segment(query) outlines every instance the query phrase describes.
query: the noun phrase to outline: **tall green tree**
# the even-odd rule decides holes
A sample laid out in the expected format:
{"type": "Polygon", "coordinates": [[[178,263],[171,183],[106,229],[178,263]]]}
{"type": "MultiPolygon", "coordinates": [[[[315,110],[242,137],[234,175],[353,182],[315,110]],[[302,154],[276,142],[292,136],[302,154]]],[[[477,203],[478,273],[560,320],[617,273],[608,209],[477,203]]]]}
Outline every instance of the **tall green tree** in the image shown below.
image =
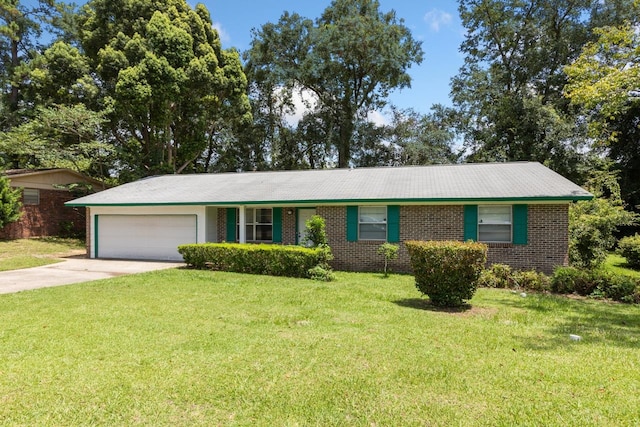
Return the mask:
{"type": "Polygon", "coordinates": [[[454,148],[456,136],[455,127],[456,114],[452,109],[436,104],[431,108],[431,113],[422,114],[412,109],[403,109],[392,108],[392,121],[388,128],[388,143],[396,148],[395,165],[419,165],[452,163],[458,160],[459,156],[454,148]]]}
{"type": "MultiPolygon", "coordinates": [[[[637,26],[628,22],[620,27],[606,27],[594,29],[598,39],[585,45],[579,57],[565,68],[569,81],[565,88],[565,94],[572,102],[585,108],[590,114],[590,124],[592,135],[602,141],[615,140],[618,134],[608,126],[619,118],[640,105],[640,36],[637,26]]],[[[634,9],[640,14],[640,6],[634,9]]]]}
{"type": "MultiPolygon", "coordinates": [[[[565,68],[569,81],[565,88],[565,95],[588,117],[590,133],[595,142],[595,149],[607,155],[615,164],[619,172],[622,198],[632,206],[640,210],[640,120],[640,40],[637,23],[627,23],[617,27],[604,27],[593,30],[599,39],[585,45],[579,57],[565,68]]],[[[636,4],[637,16],[640,16],[640,4],[636,4]]]]}
{"type": "Polygon", "coordinates": [[[113,147],[107,143],[101,130],[106,122],[103,113],[91,111],[81,104],[71,106],[59,105],[38,108],[30,121],[12,129],[8,132],[0,133],[0,150],[5,164],[19,168],[67,168],[103,180],[109,179],[111,169],[116,162],[113,147]]]}
{"type": "Polygon", "coordinates": [[[213,27],[209,12],[201,3],[194,10],[183,0],[172,0],[164,2],[113,0],[92,0],[83,7],[79,20],[81,47],[99,83],[101,91],[99,108],[106,112],[113,142],[118,151],[120,172],[125,180],[160,173],[178,173],[198,170],[221,129],[223,122],[250,122],[251,116],[246,89],[247,83],[237,51],[222,49],[219,37],[213,27]]]}
{"type": "Polygon", "coordinates": [[[28,3],[20,0],[0,0],[0,107],[2,111],[0,118],[0,130],[7,130],[23,121],[19,113],[21,98],[21,85],[22,77],[19,71],[22,66],[30,61],[43,47],[40,38],[43,31],[56,32],[56,27],[63,24],[63,16],[67,16],[68,9],[64,4],[49,0],[40,0],[28,3]]]}
{"type": "Polygon", "coordinates": [[[460,15],[467,34],[460,50],[465,54],[465,62],[458,75],[452,81],[452,92],[454,104],[463,119],[460,124],[469,156],[473,159],[502,161],[509,160],[534,160],[544,162],[559,172],[575,178],[580,156],[587,142],[586,131],[575,111],[564,98],[562,91],[566,81],[563,67],[577,57],[581,48],[591,37],[591,30],[596,23],[618,21],[632,14],[630,7],[632,1],[618,0],[603,2],[593,0],[460,0],[460,15]]]}
{"type": "Polygon", "coordinates": [[[330,142],[335,146],[338,167],[348,167],[352,159],[352,154],[360,142],[355,140],[357,122],[364,119],[369,111],[383,107],[390,91],[410,86],[410,77],[407,71],[411,65],[422,61],[421,44],[413,39],[410,31],[393,11],[384,13],[380,11],[379,2],[375,0],[334,0],[315,21],[285,12],[276,24],[268,23],[253,32],[251,48],[246,53],[248,74],[256,76],[270,84],[262,86],[291,94],[295,90],[305,90],[314,94],[316,102],[314,115],[322,118],[327,135],[336,135],[330,142]]]}

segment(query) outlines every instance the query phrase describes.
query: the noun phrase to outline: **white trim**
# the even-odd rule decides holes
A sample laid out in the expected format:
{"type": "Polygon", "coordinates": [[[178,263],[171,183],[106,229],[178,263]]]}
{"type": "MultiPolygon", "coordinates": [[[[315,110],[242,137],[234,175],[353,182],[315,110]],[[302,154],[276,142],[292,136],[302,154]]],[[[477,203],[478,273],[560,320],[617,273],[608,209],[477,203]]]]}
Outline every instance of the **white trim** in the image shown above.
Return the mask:
{"type": "Polygon", "coordinates": [[[273,207],[269,206],[246,206],[242,208],[244,208],[245,220],[244,227],[238,222],[235,223],[238,228],[238,234],[244,233],[244,241],[238,241],[241,243],[251,242],[254,243],[268,243],[273,241],[273,228],[274,224],[273,219],[273,207]],[[271,226],[272,236],[271,240],[260,240],[256,239],[256,233],[257,227],[262,225],[271,226]],[[261,209],[267,209],[271,211],[271,223],[264,223],[256,222],[256,218],[257,210],[261,209]],[[253,229],[253,239],[247,241],[246,230],[246,225],[251,225],[253,229]],[[253,212],[253,218],[248,218],[246,214],[246,209],[251,209],[253,212]]]}

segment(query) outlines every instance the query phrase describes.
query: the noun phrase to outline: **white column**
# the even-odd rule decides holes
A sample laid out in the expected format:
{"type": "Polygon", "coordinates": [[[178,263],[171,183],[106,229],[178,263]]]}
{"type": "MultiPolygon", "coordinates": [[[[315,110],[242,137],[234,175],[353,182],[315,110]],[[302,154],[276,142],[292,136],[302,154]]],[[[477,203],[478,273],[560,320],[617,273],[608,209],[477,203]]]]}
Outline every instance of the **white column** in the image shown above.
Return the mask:
{"type": "Polygon", "coordinates": [[[239,243],[246,243],[246,216],[245,207],[240,205],[239,210],[239,234],[238,239],[239,243]]]}

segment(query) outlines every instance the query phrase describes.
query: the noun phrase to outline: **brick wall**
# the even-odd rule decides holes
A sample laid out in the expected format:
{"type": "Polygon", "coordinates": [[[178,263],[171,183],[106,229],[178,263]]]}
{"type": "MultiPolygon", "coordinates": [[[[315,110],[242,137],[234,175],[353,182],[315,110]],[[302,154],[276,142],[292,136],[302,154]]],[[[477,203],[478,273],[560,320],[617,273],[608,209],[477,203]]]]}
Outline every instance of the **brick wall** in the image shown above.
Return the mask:
{"type": "MultiPolygon", "coordinates": [[[[506,263],[517,269],[535,269],[550,274],[556,265],[567,265],[568,249],[568,205],[528,205],[528,245],[496,244],[489,244],[488,263],[506,263]]],[[[348,242],[346,238],[346,206],[318,206],[316,212],[325,219],[328,239],[334,255],[333,267],[338,270],[359,271],[381,271],[383,264],[383,257],[376,252],[382,241],[368,241],[348,242]]],[[[400,240],[463,240],[463,231],[464,207],[460,205],[447,206],[400,206],[400,240]]],[[[295,208],[291,208],[292,215],[286,213],[289,208],[283,208],[283,244],[295,244],[295,208]]],[[[390,262],[390,269],[397,272],[410,272],[409,258],[405,246],[400,243],[399,258],[390,262]]],[[[218,215],[218,229],[221,242],[226,234],[226,215],[218,215]]]]}
{"type": "MultiPolygon", "coordinates": [[[[555,266],[567,264],[568,242],[568,205],[530,205],[528,215],[528,245],[496,244],[489,244],[488,263],[506,263],[517,269],[535,269],[550,274],[555,266]]],[[[463,206],[400,206],[400,240],[463,240],[463,206]]],[[[348,242],[346,238],[346,207],[317,207],[318,214],[324,217],[327,223],[327,235],[335,257],[333,264],[337,270],[370,271],[381,271],[383,264],[383,258],[375,252],[382,242],[370,241],[348,242]]],[[[390,267],[394,272],[410,272],[409,258],[405,247],[401,243],[398,260],[391,261],[390,267]]]]}
{"type": "Polygon", "coordinates": [[[22,210],[23,214],[19,221],[7,225],[0,230],[0,239],[13,239],[35,237],[52,236],[59,235],[61,231],[61,223],[66,222],[72,222],[76,231],[82,233],[85,229],[85,209],[80,207],[65,207],[64,203],[75,198],[68,191],[60,190],[44,190],[39,190],[40,198],[40,203],[37,205],[23,205],[22,210]]]}
{"type": "Polygon", "coordinates": [[[488,263],[502,263],[507,264],[517,269],[535,269],[547,273],[551,273],[554,267],[560,265],[567,265],[568,261],[568,205],[529,205],[528,216],[528,245],[489,244],[488,263]]]}

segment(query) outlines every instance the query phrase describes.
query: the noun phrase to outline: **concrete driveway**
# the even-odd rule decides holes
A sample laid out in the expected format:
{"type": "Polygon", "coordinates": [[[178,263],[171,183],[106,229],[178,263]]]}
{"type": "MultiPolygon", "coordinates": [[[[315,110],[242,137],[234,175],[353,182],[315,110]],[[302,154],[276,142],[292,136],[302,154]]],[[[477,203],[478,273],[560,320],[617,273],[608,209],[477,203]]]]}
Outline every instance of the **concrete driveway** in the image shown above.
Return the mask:
{"type": "Polygon", "coordinates": [[[11,293],[27,290],[78,283],[124,275],[184,266],[184,263],[172,262],[137,261],[77,258],[66,258],[61,262],[44,266],[26,269],[0,272],[0,294],[11,293]]]}

